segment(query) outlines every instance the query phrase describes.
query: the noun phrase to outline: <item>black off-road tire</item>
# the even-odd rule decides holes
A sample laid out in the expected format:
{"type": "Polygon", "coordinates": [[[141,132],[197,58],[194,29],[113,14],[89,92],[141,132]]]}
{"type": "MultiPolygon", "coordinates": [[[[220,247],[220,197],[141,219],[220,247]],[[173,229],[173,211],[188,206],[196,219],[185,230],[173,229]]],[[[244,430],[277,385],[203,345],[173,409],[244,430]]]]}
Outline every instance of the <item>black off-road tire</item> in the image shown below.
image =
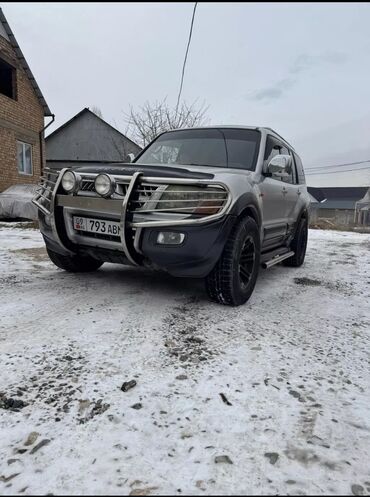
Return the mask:
{"type": "Polygon", "coordinates": [[[260,236],[258,226],[252,217],[244,217],[236,223],[232,230],[224,248],[223,252],[215,267],[206,278],[206,289],[209,296],[212,301],[225,305],[236,306],[244,304],[250,297],[254,289],[257,278],[260,265],[260,236]]]}
{"type": "Polygon", "coordinates": [[[294,238],[290,245],[290,249],[296,253],[291,257],[283,261],[283,265],[291,267],[300,267],[304,263],[306,252],[308,236],[308,221],[306,217],[301,217],[298,224],[294,238]]]}
{"type": "Polygon", "coordinates": [[[103,263],[100,261],[91,257],[75,255],[71,256],[65,256],[55,252],[51,250],[47,247],[47,252],[51,261],[58,267],[69,272],[77,273],[78,272],[91,272],[96,270],[100,268],[103,263]]]}

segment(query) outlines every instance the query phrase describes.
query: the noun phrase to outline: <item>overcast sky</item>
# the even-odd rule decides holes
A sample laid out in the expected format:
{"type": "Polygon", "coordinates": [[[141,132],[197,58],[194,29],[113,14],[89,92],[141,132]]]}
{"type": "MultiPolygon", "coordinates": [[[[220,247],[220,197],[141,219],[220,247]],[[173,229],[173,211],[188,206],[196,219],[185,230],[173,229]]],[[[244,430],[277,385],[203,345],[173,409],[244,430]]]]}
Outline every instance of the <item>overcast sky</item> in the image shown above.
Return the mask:
{"type": "MultiPolygon", "coordinates": [[[[189,102],[196,100],[208,103],[209,124],[238,124],[270,126],[284,136],[300,152],[306,168],[370,159],[370,4],[349,3],[295,4],[243,3],[198,3],[182,96],[189,102]]],[[[108,122],[124,132],[123,114],[130,104],[137,106],[146,101],[166,98],[175,104],[193,7],[194,3],[87,3],[75,4],[53,3],[12,3],[2,2],[1,6],[46,99],[56,118],[56,128],[85,107],[98,106],[108,122]]],[[[309,184],[323,186],[370,185],[370,169],[357,172],[309,176],[309,184]]]]}

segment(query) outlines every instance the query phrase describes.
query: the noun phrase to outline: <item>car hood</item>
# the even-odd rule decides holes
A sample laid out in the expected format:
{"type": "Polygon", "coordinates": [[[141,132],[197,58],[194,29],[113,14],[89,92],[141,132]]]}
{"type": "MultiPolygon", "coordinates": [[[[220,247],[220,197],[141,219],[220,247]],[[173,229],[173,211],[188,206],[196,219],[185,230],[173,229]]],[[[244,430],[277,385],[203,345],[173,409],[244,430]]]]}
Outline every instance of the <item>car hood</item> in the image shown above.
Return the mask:
{"type": "Polygon", "coordinates": [[[213,179],[214,175],[209,172],[198,170],[192,170],[185,166],[184,167],[170,166],[162,166],[146,164],[124,163],[115,164],[97,165],[92,164],[88,166],[73,168],[74,172],[85,173],[95,173],[117,175],[125,175],[130,176],[137,172],[142,172],[145,176],[160,177],[184,178],[195,179],[213,179]]]}
{"type": "Polygon", "coordinates": [[[185,178],[188,179],[220,179],[223,177],[238,176],[242,175],[243,177],[250,176],[253,172],[242,169],[237,169],[217,167],[187,165],[179,166],[178,164],[162,166],[151,164],[121,163],[115,163],[106,165],[92,164],[86,166],[74,167],[73,170],[82,173],[102,173],[114,175],[131,175],[137,172],[142,172],[145,176],[160,177],[185,178]]]}

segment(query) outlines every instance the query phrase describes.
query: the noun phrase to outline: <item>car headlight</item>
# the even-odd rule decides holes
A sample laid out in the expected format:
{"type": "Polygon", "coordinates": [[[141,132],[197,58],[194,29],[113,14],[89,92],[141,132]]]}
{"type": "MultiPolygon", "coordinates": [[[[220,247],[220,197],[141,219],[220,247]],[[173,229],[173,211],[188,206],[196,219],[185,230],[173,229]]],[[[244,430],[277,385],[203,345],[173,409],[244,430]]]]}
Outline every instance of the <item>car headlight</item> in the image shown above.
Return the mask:
{"type": "Polygon", "coordinates": [[[210,215],[218,213],[223,207],[227,201],[228,194],[225,190],[217,187],[202,187],[182,185],[169,185],[159,199],[155,210],[164,210],[173,212],[186,213],[205,215],[210,215]]]}
{"type": "Polygon", "coordinates": [[[99,174],[95,179],[95,189],[98,194],[104,197],[109,197],[114,194],[116,187],[116,185],[115,180],[108,175],[106,174],[99,174]]]}
{"type": "Polygon", "coordinates": [[[76,192],[78,190],[80,181],[80,177],[70,170],[67,170],[63,175],[61,183],[64,190],[68,193],[76,192]]]}

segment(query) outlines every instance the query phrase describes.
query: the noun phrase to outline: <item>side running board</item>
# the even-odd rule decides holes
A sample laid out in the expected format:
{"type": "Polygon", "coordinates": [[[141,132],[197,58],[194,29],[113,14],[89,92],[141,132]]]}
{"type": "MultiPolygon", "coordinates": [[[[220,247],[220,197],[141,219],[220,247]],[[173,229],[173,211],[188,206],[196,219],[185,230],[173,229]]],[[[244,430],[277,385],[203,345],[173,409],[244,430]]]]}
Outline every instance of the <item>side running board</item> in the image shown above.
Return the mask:
{"type": "Polygon", "coordinates": [[[291,251],[289,251],[279,255],[276,255],[270,259],[266,261],[262,262],[262,267],[266,269],[267,269],[273,266],[274,265],[279,263],[286,259],[290,258],[290,257],[294,256],[295,252],[291,251]]]}

